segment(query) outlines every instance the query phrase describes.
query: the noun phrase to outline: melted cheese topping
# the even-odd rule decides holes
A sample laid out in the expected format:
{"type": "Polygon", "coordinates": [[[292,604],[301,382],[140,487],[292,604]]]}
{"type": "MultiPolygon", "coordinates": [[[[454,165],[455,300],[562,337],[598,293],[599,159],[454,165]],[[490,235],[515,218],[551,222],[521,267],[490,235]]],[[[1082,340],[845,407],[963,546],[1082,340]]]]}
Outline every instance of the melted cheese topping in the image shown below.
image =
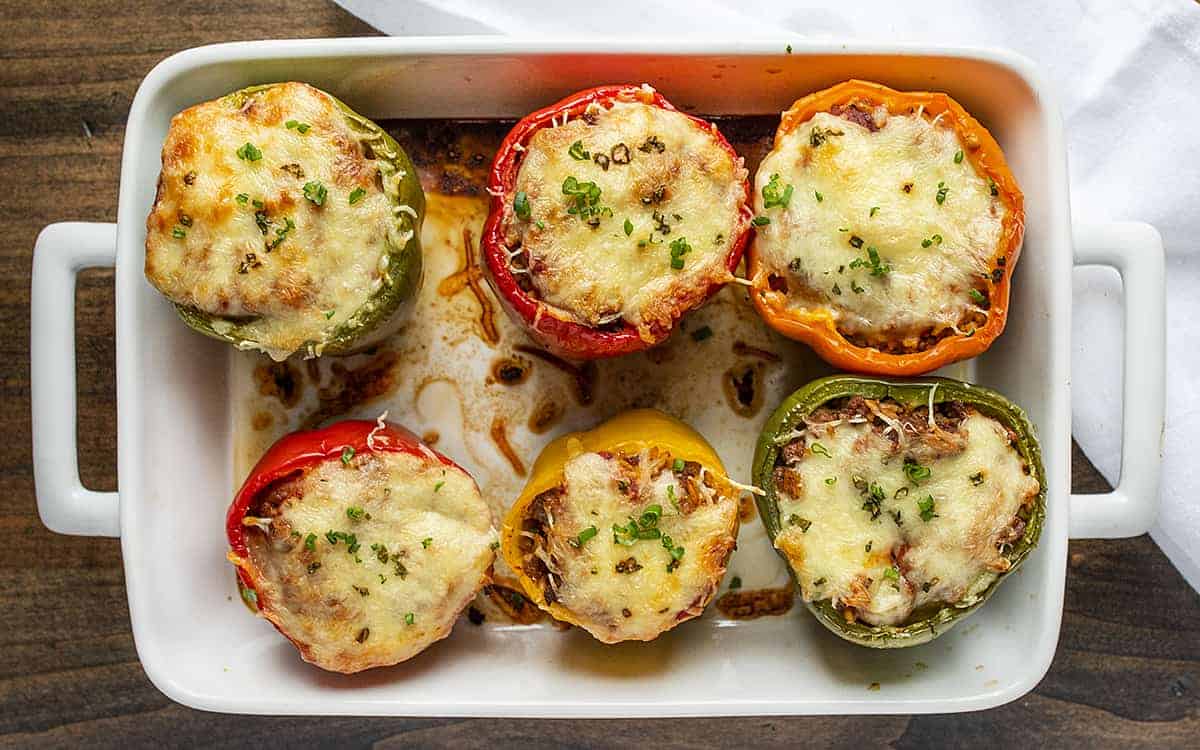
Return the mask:
{"type": "Polygon", "coordinates": [[[564,465],[565,496],[551,507],[552,520],[545,547],[554,563],[557,603],[571,612],[579,624],[598,639],[609,644],[626,640],[650,640],[679,623],[700,614],[715,592],[736,539],[738,519],[736,496],[709,491],[707,499],[685,513],[675,506],[686,492],[675,472],[668,471],[634,480],[638,495],[622,493],[617,483],[622,475],[615,459],[584,452],[564,465]],[[612,526],[626,527],[638,520],[648,506],[658,504],[663,510],[655,528],[661,536],[619,544],[612,526]],[[593,527],[598,533],[576,546],[580,533],[593,527]],[[668,536],[672,547],[684,550],[677,561],[664,544],[668,536]]]}
{"type": "Polygon", "coordinates": [[[250,558],[262,576],[257,586],[264,614],[297,644],[305,660],[332,671],[350,672],[404,661],[447,635],[458,615],[482,586],[494,556],[492,545],[497,539],[488,508],[471,477],[461,470],[402,452],[359,453],[345,466],[341,460],[328,460],[273,492],[287,495],[271,523],[271,537],[252,528],[247,535],[250,558]],[[350,508],[363,510],[360,519],[350,518],[350,508]]]}
{"type": "Polygon", "coordinates": [[[234,332],[280,360],[309,342],[322,342],[357,311],[384,283],[390,235],[396,232],[392,198],[379,185],[393,189],[397,171],[386,161],[369,158],[334,99],[307,84],[283,83],[249,95],[240,107],[231,96],[194,106],[173,117],[164,145],[157,198],[147,221],[145,272],[151,283],[175,303],[222,319],[213,326],[219,333],[234,332]],[[312,196],[325,191],[321,206],[304,196],[306,184],[312,196]],[[247,157],[246,143],[262,155],[255,161],[247,157]]]}
{"type": "Polygon", "coordinates": [[[531,216],[525,221],[513,215],[507,238],[510,246],[524,250],[533,287],[544,301],[587,325],[598,326],[622,318],[646,333],[651,325],[668,330],[682,313],[701,302],[709,284],[727,282],[731,276],[724,265],[732,244],[744,227],[746,169],[720,144],[718,137],[683,114],[640,103],[616,101],[609,109],[595,104],[586,117],[540,130],[531,138],[518,173],[515,190],[526,194],[531,216]],[[564,181],[594,184],[601,190],[593,214],[583,216],[568,214],[576,199],[564,194],[564,181]]]}
{"type": "Polygon", "coordinates": [[[909,436],[902,447],[864,422],[809,429],[802,439],[807,449],[800,461],[790,466],[792,494],[779,493],[782,529],[774,544],[788,557],[806,601],[830,599],[835,605],[853,607],[857,619],[876,626],[902,624],[921,607],[955,602],[981,592],[1009,567],[1001,548],[1022,507],[1033,501],[1040,488],[999,422],[971,409],[956,431],[964,442],[954,447],[923,436],[909,436]],[[904,458],[915,456],[931,473],[915,482],[904,470],[904,458]],[[880,500],[877,508],[864,507],[876,486],[880,500]]]}
{"type": "Polygon", "coordinates": [[[986,298],[972,296],[972,289],[987,290],[984,279],[998,250],[1006,207],[992,192],[987,178],[976,172],[969,159],[957,156],[968,151],[955,131],[918,113],[890,116],[880,108],[873,115],[878,130],[824,112],[786,134],[762,162],[756,176],[755,209],[771,222],[757,229],[755,248],[768,272],[787,280],[790,307],[803,313],[829,310],[842,334],[877,340],[905,341],[907,349],[917,348],[919,337],[971,329],[985,321],[986,298]],[[763,192],[776,174],[776,191],[794,190],[785,207],[766,207],[763,192]],[[875,248],[879,264],[872,264],[868,248],[875,248]]]}

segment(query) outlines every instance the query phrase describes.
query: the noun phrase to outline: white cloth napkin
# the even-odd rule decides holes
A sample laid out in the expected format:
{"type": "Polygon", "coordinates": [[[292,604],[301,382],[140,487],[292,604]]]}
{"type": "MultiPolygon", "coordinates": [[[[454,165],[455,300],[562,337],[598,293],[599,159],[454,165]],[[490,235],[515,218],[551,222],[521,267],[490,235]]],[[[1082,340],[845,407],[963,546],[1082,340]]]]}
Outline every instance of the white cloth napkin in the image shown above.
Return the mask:
{"type": "MultiPolygon", "coordinates": [[[[1144,219],[1161,230],[1167,250],[1168,359],[1167,419],[1160,517],[1152,535],[1195,589],[1200,589],[1200,463],[1191,457],[1188,446],[1200,445],[1200,278],[1200,4],[1183,0],[1080,0],[1071,4],[1039,1],[902,3],[886,0],[830,3],[799,0],[617,0],[569,5],[520,0],[336,0],[342,6],[384,32],[396,35],[501,34],[536,36],[706,34],[723,36],[925,42],[1010,47],[1041,64],[1060,98],[1067,134],[1074,220],[1144,219]]],[[[1115,484],[1120,468],[1121,381],[1121,296],[1118,276],[1108,269],[1076,270],[1072,360],[1074,434],[1101,472],[1115,484]]]]}

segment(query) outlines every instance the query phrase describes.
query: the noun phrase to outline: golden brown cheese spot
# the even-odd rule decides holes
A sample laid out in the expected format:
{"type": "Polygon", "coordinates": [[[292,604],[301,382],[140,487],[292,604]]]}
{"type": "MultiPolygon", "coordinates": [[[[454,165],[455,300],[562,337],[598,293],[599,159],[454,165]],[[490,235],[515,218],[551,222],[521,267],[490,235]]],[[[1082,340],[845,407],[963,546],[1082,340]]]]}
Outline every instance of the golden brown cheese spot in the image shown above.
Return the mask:
{"type": "Polygon", "coordinates": [[[514,189],[528,197],[529,219],[514,216],[506,237],[510,247],[522,251],[532,288],[545,302],[589,326],[599,326],[623,319],[647,333],[651,327],[669,328],[682,311],[698,303],[710,284],[729,281],[725,259],[743,227],[744,183],[747,174],[740,159],[732,157],[715,135],[683,114],[636,102],[615,102],[609,109],[596,104],[586,118],[539,130],[528,143],[514,189]],[[574,196],[563,194],[565,182],[596,187],[580,213],[574,196]]]}
{"type": "Polygon", "coordinates": [[[173,302],[240,325],[237,333],[280,359],[309,342],[320,342],[346,321],[383,285],[390,234],[396,232],[391,200],[381,188],[381,162],[367,155],[333,98],[306,84],[284,83],[250,95],[240,107],[232,96],[191,107],[173,118],[162,150],[162,166],[155,203],[147,221],[145,272],[149,281],[173,302]]]}
{"type": "Polygon", "coordinates": [[[277,484],[251,514],[272,519],[268,531],[248,527],[247,541],[250,559],[263,576],[256,585],[264,616],[276,623],[299,647],[305,660],[327,669],[348,672],[397,663],[411,657],[448,634],[457,617],[483,584],[494,556],[491,546],[497,538],[488,509],[472,479],[464,471],[404,453],[361,453],[347,461],[327,460],[300,476],[277,484]]]}
{"type": "Polygon", "coordinates": [[[760,165],[755,182],[755,210],[771,222],[758,228],[755,246],[767,273],[777,278],[773,288],[786,288],[789,307],[801,314],[831,314],[839,331],[852,340],[891,349],[921,350],[945,335],[968,332],[986,322],[986,297],[979,291],[996,255],[1007,208],[963,154],[970,152],[953,128],[919,113],[892,115],[880,111],[854,119],[821,112],[786,135],[760,165]],[[790,185],[792,193],[785,206],[771,205],[762,192],[781,197],[790,185]]]}
{"type": "Polygon", "coordinates": [[[1041,487],[1012,443],[1012,435],[998,421],[966,406],[948,419],[939,414],[936,428],[928,428],[925,408],[909,411],[896,404],[869,402],[871,414],[841,412],[815,419],[783,451],[774,486],[788,490],[779,494],[782,529],[775,543],[793,566],[805,601],[830,600],[857,620],[876,625],[900,625],[922,607],[958,602],[987,588],[1009,565],[1004,553],[1025,531],[1020,512],[1030,507],[1041,487]],[[789,483],[780,484],[779,475],[796,475],[789,483]]]}
{"type": "Polygon", "coordinates": [[[601,641],[650,640],[684,620],[700,615],[715,592],[736,539],[738,524],[737,494],[721,479],[692,462],[676,471],[673,459],[658,452],[647,451],[631,457],[583,453],[566,462],[562,487],[544,495],[534,523],[525,521],[531,567],[540,567],[546,599],[566,609],[580,625],[601,641]]]}

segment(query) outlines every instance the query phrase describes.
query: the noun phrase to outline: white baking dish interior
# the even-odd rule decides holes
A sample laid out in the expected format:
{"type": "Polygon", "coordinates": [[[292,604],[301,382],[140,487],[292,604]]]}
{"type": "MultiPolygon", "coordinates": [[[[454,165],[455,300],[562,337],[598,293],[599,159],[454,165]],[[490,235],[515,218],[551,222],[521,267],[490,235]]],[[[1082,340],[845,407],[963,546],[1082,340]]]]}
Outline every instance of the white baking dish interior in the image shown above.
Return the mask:
{"type": "MultiPolygon", "coordinates": [[[[120,524],[132,623],[140,657],[150,678],[170,697],[194,707],[231,712],[429,715],[630,716],[957,711],[989,707],[1023,695],[1042,678],[1054,654],[1062,608],[1069,501],[1069,315],[1072,251],[1061,122],[1046,92],[1025,60],[1003,53],[830,45],[771,43],[536,43],[491,39],[374,39],[252,43],[203,48],[172,57],[149,74],[133,104],[125,144],[117,241],[120,524]],[[1039,548],[980,612],[932,644],[908,650],[870,651],[843,642],[823,630],[800,606],[786,616],[730,624],[708,619],[686,625],[652,643],[605,647],[582,634],[540,629],[459,626],[451,638],[406,664],[351,677],[327,674],[301,663],[291,646],[238,602],[226,560],[223,521],[233,477],[226,347],[190,332],[142,276],[144,217],[154,195],[160,149],[171,115],[193,104],[250,84],[287,79],[310,81],[371,117],[516,117],[580,88],[608,82],[650,82],[682,108],[708,114],[778,113],[800,95],[851,77],[868,78],[899,88],[946,90],[984,122],[1001,142],[1026,196],[1027,228],[1007,333],[974,366],[975,379],[1023,404],[1041,434],[1048,483],[1048,517],[1039,548]]],[[[112,533],[114,525],[96,517],[70,527],[66,496],[85,500],[74,476],[63,479],[48,459],[59,449],[37,437],[39,503],[48,525],[81,533],[112,533]]],[[[46,397],[58,383],[35,387],[34,418],[60,427],[72,412],[46,397]]],[[[55,271],[38,243],[47,271],[35,266],[34,328],[57,326],[38,281],[55,271]]],[[[34,345],[35,378],[50,356],[34,345]]],[[[96,259],[77,250],[64,264],[96,259]]]]}

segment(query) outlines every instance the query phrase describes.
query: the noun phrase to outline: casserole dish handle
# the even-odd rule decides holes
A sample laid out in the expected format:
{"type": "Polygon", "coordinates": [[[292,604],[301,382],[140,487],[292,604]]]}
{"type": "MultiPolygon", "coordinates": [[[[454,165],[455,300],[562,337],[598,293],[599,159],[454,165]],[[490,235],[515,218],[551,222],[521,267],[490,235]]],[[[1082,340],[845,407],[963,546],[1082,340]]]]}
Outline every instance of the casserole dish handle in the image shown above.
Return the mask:
{"type": "Polygon", "coordinates": [[[1124,290],[1123,419],[1120,476],[1116,488],[1107,494],[1071,495],[1069,534],[1071,538],[1123,538],[1147,533],[1157,516],[1164,420],[1165,362],[1165,262],[1161,237],[1154,227],[1135,221],[1074,226],[1074,264],[1112,266],[1121,276],[1124,290]]]}
{"type": "Polygon", "coordinates": [[[117,492],[96,492],[83,487],[78,472],[76,433],[77,402],[75,348],[75,282],[79,270],[94,267],[110,267],[115,264],[116,224],[66,222],[49,225],[37,237],[32,268],[30,354],[34,475],[39,515],[46,526],[57,533],[96,536],[119,536],[118,499],[117,492]]]}

